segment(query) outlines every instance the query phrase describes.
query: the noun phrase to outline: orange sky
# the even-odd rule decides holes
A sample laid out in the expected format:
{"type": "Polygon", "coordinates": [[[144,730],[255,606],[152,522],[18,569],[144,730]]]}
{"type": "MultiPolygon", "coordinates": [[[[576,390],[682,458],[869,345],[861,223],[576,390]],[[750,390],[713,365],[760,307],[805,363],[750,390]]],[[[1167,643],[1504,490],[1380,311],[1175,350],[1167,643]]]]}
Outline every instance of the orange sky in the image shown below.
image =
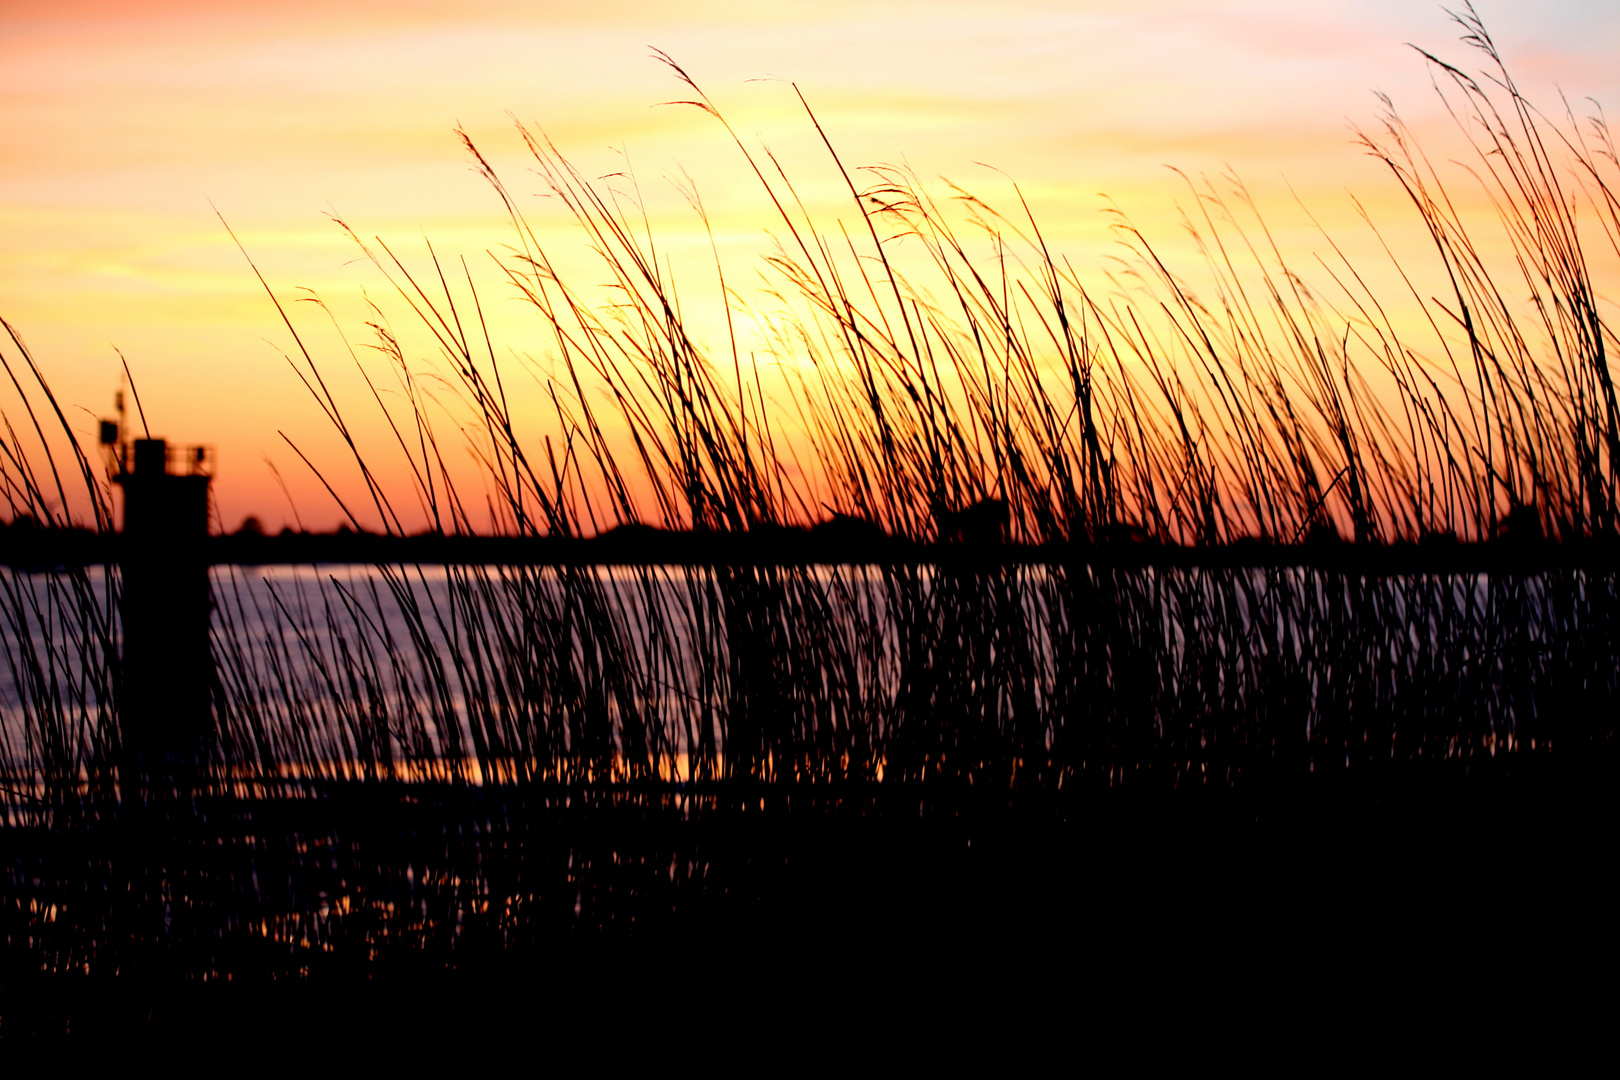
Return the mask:
{"type": "MultiPolygon", "coordinates": [[[[587,266],[572,226],[539,198],[507,113],[545,129],[588,176],[635,168],[656,227],[677,261],[706,253],[692,215],[665,177],[690,173],[710,209],[725,257],[738,268],[769,249],[767,208],[714,123],[694,110],[656,106],[685,94],[648,50],[661,47],[693,73],[741,132],[778,150],[811,204],[841,214],[838,188],[783,79],[799,84],[849,163],[906,162],[926,179],[943,175],[995,199],[1007,198],[1007,182],[978,163],[994,164],[1024,185],[1048,236],[1079,267],[1097,264],[1112,250],[1099,192],[1173,245],[1179,184],[1163,164],[1197,173],[1236,168],[1275,215],[1285,240],[1311,246],[1289,186],[1330,225],[1348,221],[1346,187],[1398,225],[1402,209],[1388,179],[1351,144],[1350,123],[1376,125],[1379,88],[1423,131],[1436,123],[1435,95],[1409,41],[1467,61],[1439,7],[1389,2],[752,3],[649,3],[499,2],[20,2],[0,2],[0,313],[24,335],[66,404],[107,413],[123,350],[135,372],[155,433],[219,447],[218,508],[228,529],[253,512],[275,529],[292,515],[263,458],[281,467],[306,526],[331,528],[338,510],[278,438],[283,430],[320,462],[342,462],[341,447],[283,358],[293,343],[212,209],[228,218],[279,296],[305,286],[325,298],[351,333],[363,327],[365,298],[385,288],[325,213],[419,255],[425,235],[441,253],[488,266],[486,251],[509,240],[499,203],[472,170],[452,131],[459,122],[478,141],[567,265],[587,266]]],[[[1556,90],[1620,103],[1620,6],[1563,0],[1531,4],[1478,4],[1524,89],[1551,110],[1556,90]]],[[[521,352],[534,322],[495,286],[489,312],[498,340],[521,352]]],[[[343,360],[342,343],[304,307],[298,314],[324,364],[343,360]]]]}

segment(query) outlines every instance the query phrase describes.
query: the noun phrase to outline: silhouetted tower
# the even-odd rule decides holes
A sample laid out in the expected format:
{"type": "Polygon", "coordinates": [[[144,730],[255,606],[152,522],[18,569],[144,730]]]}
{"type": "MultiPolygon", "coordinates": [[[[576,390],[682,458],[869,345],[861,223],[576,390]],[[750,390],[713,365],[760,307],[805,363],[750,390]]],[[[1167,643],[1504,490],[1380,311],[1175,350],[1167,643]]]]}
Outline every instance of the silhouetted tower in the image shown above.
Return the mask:
{"type": "Polygon", "coordinates": [[[123,651],[122,737],[126,754],[144,770],[195,763],[211,726],[211,686],[213,671],[209,637],[211,607],[206,550],[211,454],[205,447],[169,447],[164,439],[120,440],[122,425],[105,422],[101,430],[115,482],[123,489],[124,512],[121,542],[123,651]]]}

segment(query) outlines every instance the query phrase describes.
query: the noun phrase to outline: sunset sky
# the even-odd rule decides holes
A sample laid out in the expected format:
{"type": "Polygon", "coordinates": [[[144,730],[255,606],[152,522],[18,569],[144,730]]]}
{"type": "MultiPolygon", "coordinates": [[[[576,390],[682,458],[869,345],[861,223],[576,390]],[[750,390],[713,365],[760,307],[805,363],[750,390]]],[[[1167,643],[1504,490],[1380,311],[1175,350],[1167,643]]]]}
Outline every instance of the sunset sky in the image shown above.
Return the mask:
{"type": "MultiPolygon", "coordinates": [[[[689,174],[709,208],[724,256],[742,266],[770,250],[767,208],[713,119],[663,102],[689,96],[648,50],[664,49],[698,80],[744,137],[777,149],[813,205],[846,214],[826,162],[786,82],[797,83],[849,163],[906,163],[927,181],[944,176],[993,200],[1009,196],[1007,175],[1021,183],[1049,239],[1079,267],[1100,262],[1111,249],[1103,192],[1145,229],[1173,238],[1180,183],[1165,164],[1193,174],[1237,170],[1292,237],[1293,192],[1328,224],[1349,220],[1347,188],[1398,227],[1402,208],[1388,176],[1353,145],[1352,125],[1377,126],[1381,89],[1421,133],[1443,122],[1426,67],[1407,42],[1475,66],[1440,7],[1392,0],[919,3],[687,3],[466,0],[240,3],[228,0],[0,1],[0,314],[19,331],[85,432],[110,408],[122,351],[134,371],[155,435],[218,446],[217,504],[227,529],[252,512],[276,529],[293,516],[264,459],[280,467],[307,527],[332,528],[338,512],[276,434],[281,429],[321,461],[342,459],[333,433],[283,358],[293,341],[215,212],[228,221],[280,297],[314,289],[351,333],[364,328],[364,297],[387,289],[327,214],[417,257],[427,237],[441,254],[484,265],[509,235],[500,203],[473,170],[453,131],[460,124],[485,152],[564,263],[581,249],[577,231],[541,197],[508,114],[545,131],[588,177],[634,169],[655,226],[677,260],[701,240],[694,216],[667,178],[689,174]]],[[[1554,113],[1560,87],[1583,112],[1588,96],[1620,109],[1620,6],[1609,0],[1482,1],[1478,5],[1524,91],[1554,113]]],[[[534,322],[496,285],[487,300],[497,339],[521,352],[534,322]]],[[[305,306],[298,316],[322,362],[347,363],[340,339],[305,306]]]]}

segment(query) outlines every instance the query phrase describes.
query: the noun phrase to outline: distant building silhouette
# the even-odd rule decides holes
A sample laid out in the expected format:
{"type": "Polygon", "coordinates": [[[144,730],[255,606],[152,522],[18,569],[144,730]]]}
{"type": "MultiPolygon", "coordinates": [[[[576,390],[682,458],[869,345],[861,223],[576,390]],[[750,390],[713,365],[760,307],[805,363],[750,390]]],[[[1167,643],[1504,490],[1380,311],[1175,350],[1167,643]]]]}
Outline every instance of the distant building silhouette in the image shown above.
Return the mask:
{"type": "Polygon", "coordinates": [[[164,439],[142,438],[125,443],[118,438],[120,425],[103,422],[102,440],[108,451],[114,480],[123,490],[123,529],[119,547],[122,578],[122,666],[121,731],[126,759],[143,771],[194,762],[202,751],[211,720],[210,594],[205,547],[212,452],[206,447],[170,447],[164,439]]]}

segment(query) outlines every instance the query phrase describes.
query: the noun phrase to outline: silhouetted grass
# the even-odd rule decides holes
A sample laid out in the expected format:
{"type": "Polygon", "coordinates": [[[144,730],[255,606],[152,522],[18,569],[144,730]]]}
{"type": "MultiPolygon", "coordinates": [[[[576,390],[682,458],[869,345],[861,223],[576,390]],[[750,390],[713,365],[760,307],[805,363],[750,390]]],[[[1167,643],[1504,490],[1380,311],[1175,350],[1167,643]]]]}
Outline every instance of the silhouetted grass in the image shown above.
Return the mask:
{"type": "MultiPolygon", "coordinates": [[[[353,462],[305,461],[335,496],[334,471],[357,468],[369,507],[340,505],[356,531],[367,514],[402,538],[410,499],[439,535],[471,534],[480,499],[503,536],[576,540],[620,529],[616,560],[214,570],[215,736],[191,808],[144,806],[169,856],[200,876],[196,972],[259,965],[306,975],[328,946],[347,957],[426,949],[453,965],[464,934],[504,948],[535,927],[591,924],[591,890],[624,875],[637,919],[705,890],[704,836],[746,863],[756,808],[797,806],[815,820],[896,821],[928,808],[937,819],[1073,822],[1218,803],[1244,821],[1253,797],[1273,809],[1340,782],[1439,793],[1466,777],[1507,784],[1553,760],[1608,762],[1620,699],[1614,566],[1620,426],[1608,353],[1615,343],[1588,266],[1620,237],[1608,132],[1552,124],[1521,98],[1472,11],[1458,20],[1492,69],[1485,84],[1430,56],[1473,145],[1497,219],[1466,220],[1395,115],[1364,142],[1412,197],[1453,294],[1418,303],[1435,333],[1426,359],[1335,248],[1333,303],[1289,267],[1249,198],[1190,181],[1209,290],[1199,296],[1141,233],[1120,224],[1138,259],[1108,296],[1088,291],[1026,210],[1009,219],[963,191],[945,208],[902,170],[876,168],[860,188],[804,106],[851,198],[853,231],[814,222],[773,157],[732,136],[777,214],[783,244],[767,261],[780,308],[756,314],[787,387],[768,395],[756,356],[712,354],[691,334],[651,238],[539,135],[520,128],[537,167],[601,256],[618,301],[596,306],[561,278],[517,203],[469,140],[466,146],[510,211],[515,243],[499,264],[544,331],[555,429],[539,440],[521,433],[471,275],[432,256],[415,273],[382,242],[356,240],[435,344],[439,385],[380,318],[374,343],[399,391],[391,398],[356,358],[393,445],[364,448],[287,310],[297,371],[352,453],[353,462]],[[758,558],[777,539],[816,524],[860,550],[910,553],[870,562],[758,558]],[[1518,277],[1497,278],[1474,237],[1504,225],[1518,277]],[[461,491],[446,457],[467,447],[480,459],[487,498],[461,491]],[[1390,571],[1354,552],[1425,551],[1423,565],[1390,571]],[[385,489],[382,452],[404,458],[410,491],[385,489]],[[182,854],[211,833],[231,837],[218,862],[182,854]],[[533,820],[575,822],[579,843],[529,832],[533,820]],[[418,831],[353,840],[379,814],[418,831]],[[679,561],[647,525],[687,535],[679,561]],[[735,537],[751,538],[753,558],[720,558],[735,537]],[[223,939],[256,958],[220,959],[223,939]]],[[[6,652],[18,698],[3,730],[7,814],[24,824],[87,794],[116,795],[118,574],[70,570],[3,576],[6,652]]],[[[0,442],[13,514],[65,526],[56,462],[31,405],[36,443],[0,442]]],[[[39,889],[6,933],[65,939],[46,966],[96,965],[112,916],[41,914],[39,889]]],[[[131,931],[132,950],[194,940],[165,921],[131,931]]],[[[98,530],[110,529],[106,490],[79,455],[98,530]]],[[[84,857],[100,866],[116,837],[94,832],[84,857]]],[[[691,78],[669,62],[700,108],[727,123],[691,78]]],[[[34,396],[50,395],[14,334],[34,396]]],[[[169,885],[119,886],[150,898],[169,885]]]]}
{"type": "MultiPolygon", "coordinates": [[[[1454,295],[1426,302],[1443,356],[1427,360],[1402,338],[1348,261],[1332,272],[1345,298],[1333,306],[1289,268],[1248,196],[1192,184],[1210,292],[1201,297],[1126,223],[1139,262],[1118,293],[1095,296],[1047,246],[1027,208],[1018,223],[959,190],[949,213],[902,171],[878,167],[860,189],[805,106],[856,211],[856,230],[823,231],[770,154],[731,136],[777,213],[784,243],[768,260],[782,308],[758,316],[787,380],[785,402],[766,396],[755,356],[712,357],[688,331],[651,237],[537,134],[518,128],[553,193],[585,231],[621,300],[595,307],[560,278],[521,209],[469,140],[466,145],[510,211],[516,244],[499,265],[548,333],[556,432],[533,444],[521,436],[470,274],[458,292],[437,256],[415,273],[381,241],[357,242],[433,339],[466,419],[453,437],[483,462],[490,519],[505,536],[566,539],[652,524],[690,536],[758,538],[748,563],[664,562],[651,532],[641,565],[446,566],[380,563],[360,576],[296,575],[248,588],[238,570],[216,580],[217,764],[225,777],[436,778],[486,782],[978,776],[1041,784],[1155,745],[1202,777],[1210,764],[1179,743],[1299,757],[1335,709],[1367,755],[1384,738],[1356,725],[1403,723],[1397,757],[1439,740],[1474,753],[1528,739],[1563,631],[1573,611],[1602,641],[1613,577],[1607,570],[1509,573],[1546,538],[1601,558],[1616,540],[1614,447],[1620,434],[1603,319],[1576,216],[1581,199],[1611,250],[1619,233],[1606,129],[1583,133],[1546,121],[1519,94],[1477,17],[1458,19],[1491,68],[1486,84],[1429,55],[1473,144],[1497,222],[1466,221],[1392,111],[1381,135],[1362,138],[1412,197],[1454,295]],[[774,538],[830,513],[830,529],[923,546],[920,562],[817,566],[758,558],[774,538]],[[1448,689],[1430,717],[1428,692],[1503,653],[1502,627],[1533,635],[1541,651],[1465,711],[1448,689]],[[1321,553],[1426,544],[1423,573],[1355,574],[1356,560],[1321,553]],[[1218,568],[1245,545],[1297,551],[1345,572],[1218,568]],[[1518,279],[1499,286],[1471,235],[1499,223],[1513,242],[1518,279]],[[1447,540],[1495,544],[1489,575],[1445,574],[1447,540]],[[1077,709],[1129,738],[1071,737],[1077,709]],[[989,265],[973,259],[963,224],[998,253],[989,265]],[[1438,735],[1442,715],[1463,719],[1466,734],[1438,735]]],[[[21,790],[87,780],[115,743],[117,576],[9,576],[12,679],[21,700],[5,749],[21,790]]],[[[451,401],[380,321],[375,345],[398,381],[400,409],[355,357],[435,533],[470,534],[474,523],[432,416],[451,401]]],[[[65,483],[19,370],[55,413],[100,529],[110,527],[107,495],[16,335],[13,377],[39,450],[4,445],[13,517],[64,527],[65,483]]],[[[371,510],[394,537],[404,520],[287,311],[297,371],[352,452],[371,510]]],[[[732,131],[696,82],[664,57],[697,106],[732,131]]],[[[1607,694],[1603,666],[1568,678],[1607,694]]],[[[335,463],[307,462],[328,488],[335,463]]]]}
{"type": "MultiPolygon", "coordinates": [[[[89,788],[108,786],[117,743],[119,581],[116,575],[76,564],[41,573],[0,571],[0,623],[9,693],[0,722],[0,798],[10,819],[36,820],[40,812],[65,809],[89,788]]],[[[6,416],[4,437],[0,439],[0,480],[10,512],[12,529],[64,534],[76,523],[68,518],[69,490],[82,486],[97,533],[112,531],[110,497],[74,437],[67,420],[21,338],[9,324],[2,323],[10,346],[0,348],[0,359],[26,419],[21,435],[6,416]]]]}
{"type": "MultiPolygon", "coordinates": [[[[227,687],[232,716],[279,709],[286,731],[325,731],[326,743],[265,752],[304,771],[556,780],[953,778],[1050,785],[1089,769],[1152,768],[1175,780],[1235,775],[1280,757],[1307,768],[1422,755],[1487,755],[1540,737],[1551,686],[1574,685],[1604,701],[1614,682],[1599,651],[1565,641],[1570,625],[1599,642],[1611,633],[1615,413],[1608,346],[1570,190],[1599,211],[1598,235],[1614,247],[1613,159],[1606,146],[1544,120],[1518,93],[1470,11],[1458,19],[1492,67],[1488,86],[1431,57],[1484,164],[1479,174],[1515,247],[1519,280],[1498,287],[1465,221],[1396,118],[1364,142],[1412,196],[1455,296],[1425,302],[1442,356],[1429,361],[1404,340],[1353,266],[1338,255],[1336,306],[1289,268],[1248,196],[1193,184],[1210,293],[1200,298],[1139,231],[1120,225],[1139,257],[1130,288],[1099,298],[1046,245],[1032,216],[1016,224],[962,191],[953,196],[999,253],[990,268],[974,260],[955,220],[903,172],[880,168],[861,190],[805,109],[848,189],[857,229],[822,232],[771,155],[732,137],[778,214],[784,244],[769,260],[783,308],[760,316],[789,377],[787,402],[767,398],[754,357],[712,357],[689,333],[651,238],[539,136],[519,127],[538,168],[600,255],[620,302],[594,307],[560,278],[519,206],[469,141],[468,148],[512,214],[515,253],[500,264],[547,330],[557,431],[534,450],[519,436],[470,276],[459,299],[437,257],[415,274],[382,243],[356,240],[431,334],[468,410],[498,527],[511,536],[580,537],[646,522],[699,535],[771,538],[823,518],[914,544],[938,565],[820,566],[665,560],[649,533],[643,569],[578,566],[452,567],[430,588],[420,567],[380,565],[363,584],[329,578],[272,598],[287,629],[276,679],[227,687]],[[1336,570],[1230,569],[1220,552],[1280,548],[1336,570]],[[1420,572],[1389,574],[1344,552],[1415,544],[1429,554],[1420,572]],[[1595,559],[1588,572],[1547,570],[1543,536],[1595,559]],[[1470,573],[1462,541],[1497,552],[1488,574],[1470,573]],[[1003,560],[1004,543],[1035,545],[1037,566],[1003,560]]],[[[422,510],[442,532],[473,528],[415,375],[393,331],[377,331],[408,409],[386,414],[422,510]]],[[[353,450],[375,511],[391,534],[401,522],[301,338],[298,368],[353,450]]],[[[699,86],[666,58],[699,107],[731,131],[699,86]]]]}

